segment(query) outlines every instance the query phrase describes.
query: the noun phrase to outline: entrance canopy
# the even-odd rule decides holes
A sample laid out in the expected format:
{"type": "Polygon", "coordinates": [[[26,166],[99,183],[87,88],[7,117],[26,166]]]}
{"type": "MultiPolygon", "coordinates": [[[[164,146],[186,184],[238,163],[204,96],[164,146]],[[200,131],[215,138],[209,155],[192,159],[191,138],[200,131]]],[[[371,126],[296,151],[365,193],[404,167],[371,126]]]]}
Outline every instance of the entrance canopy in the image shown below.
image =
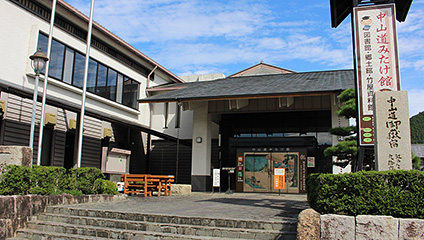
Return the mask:
{"type": "Polygon", "coordinates": [[[275,97],[298,96],[307,96],[337,94],[346,89],[355,87],[354,70],[338,70],[336,71],[309,72],[301,73],[291,73],[267,75],[262,75],[235,77],[230,77],[212,81],[177,84],[170,87],[169,86],[160,88],[148,89],[148,91],[163,91],[163,93],[146,98],[137,100],[140,103],[173,102],[202,101],[232,99],[270,98],[275,97]]]}

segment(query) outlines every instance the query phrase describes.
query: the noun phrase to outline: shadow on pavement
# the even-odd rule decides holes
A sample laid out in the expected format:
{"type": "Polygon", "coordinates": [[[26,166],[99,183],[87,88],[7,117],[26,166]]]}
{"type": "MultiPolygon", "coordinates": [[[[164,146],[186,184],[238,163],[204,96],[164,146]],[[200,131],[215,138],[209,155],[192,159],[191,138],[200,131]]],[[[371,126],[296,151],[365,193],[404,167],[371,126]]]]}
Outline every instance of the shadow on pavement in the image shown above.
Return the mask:
{"type": "Polygon", "coordinates": [[[257,199],[233,198],[210,198],[212,199],[200,200],[196,202],[211,202],[223,204],[234,205],[241,206],[241,205],[255,208],[272,209],[276,210],[275,215],[276,217],[291,218],[297,218],[298,214],[303,210],[309,208],[309,204],[305,201],[294,200],[280,199],[273,199],[269,198],[257,199]]]}

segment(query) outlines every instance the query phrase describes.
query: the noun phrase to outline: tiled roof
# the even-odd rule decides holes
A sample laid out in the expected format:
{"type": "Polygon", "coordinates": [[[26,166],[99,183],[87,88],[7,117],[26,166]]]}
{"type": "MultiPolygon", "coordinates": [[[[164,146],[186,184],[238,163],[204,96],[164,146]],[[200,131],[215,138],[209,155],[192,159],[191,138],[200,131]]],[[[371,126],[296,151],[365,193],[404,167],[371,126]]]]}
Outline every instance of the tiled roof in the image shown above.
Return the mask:
{"type": "Polygon", "coordinates": [[[230,77],[211,81],[180,84],[178,86],[185,86],[184,88],[162,93],[157,95],[139,100],[139,102],[161,102],[184,101],[200,100],[223,99],[265,97],[272,97],[296,95],[308,95],[315,94],[336,93],[349,88],[354,88],[354,70],[337,70],[335,71],[309,72],[301,73],[293,73],[266,75],[262,75],[235,77],[230,77]]]}

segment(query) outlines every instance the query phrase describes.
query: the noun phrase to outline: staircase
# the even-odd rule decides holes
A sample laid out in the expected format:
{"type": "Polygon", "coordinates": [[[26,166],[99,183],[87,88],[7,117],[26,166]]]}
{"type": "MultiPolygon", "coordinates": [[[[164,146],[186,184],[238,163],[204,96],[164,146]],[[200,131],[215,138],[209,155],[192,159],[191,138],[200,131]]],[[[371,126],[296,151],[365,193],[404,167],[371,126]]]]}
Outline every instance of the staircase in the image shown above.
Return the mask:
{"type": "Polygon", "coordinates": [[[296,239],[296,233],[297,221],[272,221],[242,220],[207,218],[159,215],[135,213],[129,213],[80,209],[69,207],[53,206],[47,208],[46,212],[37,216],[27,224],[27,228],[18,230],[15,238],[9,238],[9,240],[22,240],[27,239],[40,240],[61,239],[59,240],[78,239],[126,239],[130,240],[153,239],[280,239],[287,240],[296,239]]]}

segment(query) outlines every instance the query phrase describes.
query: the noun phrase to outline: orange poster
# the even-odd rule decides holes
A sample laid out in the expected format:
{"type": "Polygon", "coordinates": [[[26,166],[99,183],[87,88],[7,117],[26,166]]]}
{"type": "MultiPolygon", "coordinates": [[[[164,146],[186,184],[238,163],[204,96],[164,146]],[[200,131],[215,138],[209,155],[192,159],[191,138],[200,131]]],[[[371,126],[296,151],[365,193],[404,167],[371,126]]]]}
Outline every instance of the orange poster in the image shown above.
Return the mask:
{"type": "Polygon", "coordinates": [[[274,171],[274,189],[285,189],[285,168],[275,168],[274,171]]]}

